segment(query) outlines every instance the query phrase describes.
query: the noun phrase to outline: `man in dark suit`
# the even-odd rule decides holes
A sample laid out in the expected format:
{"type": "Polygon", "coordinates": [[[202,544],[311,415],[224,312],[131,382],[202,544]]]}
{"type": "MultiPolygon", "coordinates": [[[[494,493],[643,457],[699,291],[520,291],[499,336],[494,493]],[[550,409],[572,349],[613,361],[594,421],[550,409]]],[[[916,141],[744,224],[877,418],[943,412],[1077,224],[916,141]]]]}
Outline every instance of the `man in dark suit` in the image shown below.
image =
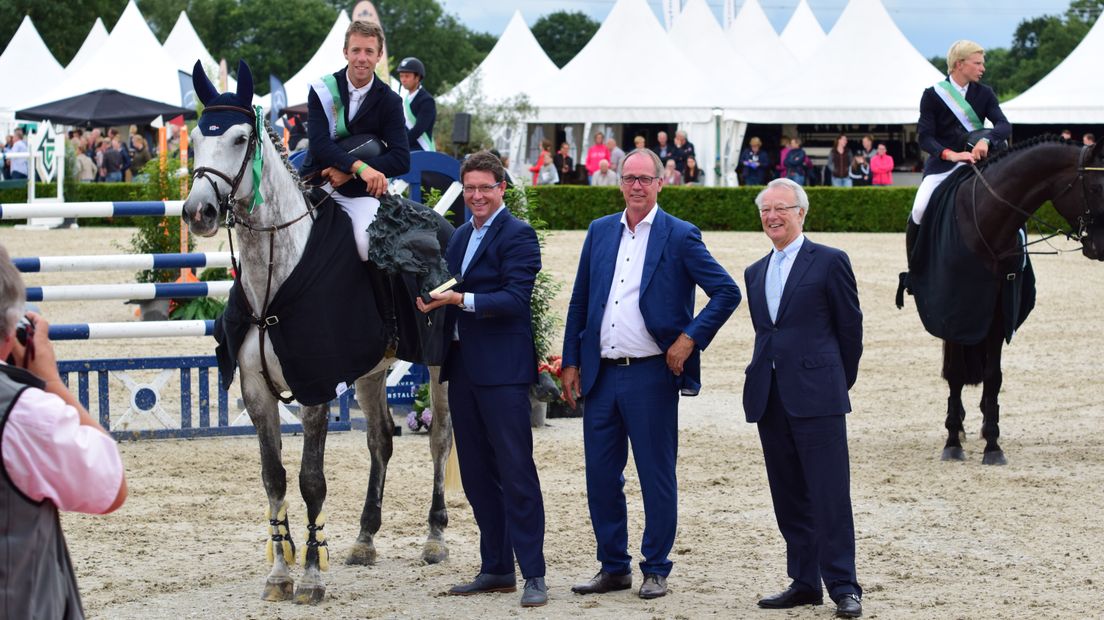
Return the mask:
{"type": "Polygon", "coordinates": [[[787,547],[787,572],[792,580],[785,592],[759,600],[762,608],[783,608],[822,603],[822,579],[837,607],[837,616],[851,618],[861,616],[861,589],[856,578],[854,530],[849,488],[849,469],[845,416],[851,409],[847,391],[855,382],[862,349],[862,318],[854,275],[845,252],[808,241],[801,229],[810,204],[803,187],[788,179],[775,179],[756,198],[763,228],[775,248],[744,271],[750,315],[756,334],[752,359],[746,370],[743,403],[747,421],[758,425],[776,518],[787,547]]]}
{"type": "Polygon", "coordinates": [[[387,178],[403,174],[409,170],[410,161],[401,99],[385,82],[374,75],[384,41],[383,33],[378,24],[354,20],[347,28],[343,52],[348,62],[347,67],[322,77],[312,84],[308,97],[308,129],[310,162],[301,173],[305,179],[318,172],[317,178],[338,189],[332,196],[352,219],[354,235],[362,260],[367,260],[367,227],[375,218],[379,197],[387,188],[387,178]],[[372,135],[386,145],[381,154],[363,160],[356,158],[338,145],[337,141],[352,135],[372,135]]]}
{"type": "Polygon", "coordinates": [[[623,474],[631,441],[640,482],[646,518],[641,550],[644,558],[640,565],[644,578],[638,596],[648,599],[665,596],[672,562],[667,558],[675,538],[677,518],[676,466],[679,395],[695,396],[700,388],[700,355],[742,299],[737,285],[706,249],[697,228],[662,211],[655,200],[663,184],[660,157],[644,147],[627,154],[621,165],[621,187],[626,203],[625,212],[596,219],[590,226],[583,247],[568,311],[563,352],[563,396],[573,408],[578,395],[585,395],[584,438],[588,501],[601,569],[590,581],[572,587],[575,593],[586,594],[631,588],[632,582],[631,556],[627,552],[627,515],[623,474]],[[698,315],[694,316],[695,287],[701,287],[711,299],[698,315]]]}
{"type": "MultiPolygon", "coordinates": [[[[960,164],[974,163],[988,157],[990,142],[1006,141],[1011,136],[1011,126],[1000,108],[997,97],[990,87],[979,82],[985,71],[983,47],[973,41],[961,40],[955,42],[949,50],[947,58],[948,78],[924,90],[920,104],[920,115],[917,128],[919,144],[930,156],[924,165],[924,176],[915,198],[910,222],[919,225],[933,190],[960,164]],[[975,145],[966,145],[965,150],[961,150],[966,134],[972,131],[982,129],[987,119],[994,125],[989,138],[983,138],[975,145]]],[[[915,236],[914,227],[910,226],[910,233],[915,236]]]]}
{"type": "Polygon", "coordinates": [[[486,151],[470,155],[461,166],[463,193],[472,218],[455,231],[445,253],[450,272],[463,274],[462,292],[450,291],[434,295],[433,303],[415,302],[424,313],[447,304],[444,331],[450,342],[440,379],[449,382],[448,391],[463,486],[481,533],[481,570],[472,582],[452,587],[450,595],[516,591],[514,557],[526,582],[520,604],[526,607],[545,605],[547,598],[543,549],[544,511],[539,479],[532,456],[529,386],[536,381],[537,364],[531,322],[531,293],[541,265],[539,243],[532,227],[514,217],[503,203],[506,173],[499,159],[486,151]]]}
{"type": "Polygon", "coordinates": [[[424,64],[416,57],[403,58],[398,67],[398,73],[403,92],[402,96],[408,144],[411,150],[436,151],[433,135],[436,117],[436,106],[434,98],[422,85],[426,70],[424,64]]]}

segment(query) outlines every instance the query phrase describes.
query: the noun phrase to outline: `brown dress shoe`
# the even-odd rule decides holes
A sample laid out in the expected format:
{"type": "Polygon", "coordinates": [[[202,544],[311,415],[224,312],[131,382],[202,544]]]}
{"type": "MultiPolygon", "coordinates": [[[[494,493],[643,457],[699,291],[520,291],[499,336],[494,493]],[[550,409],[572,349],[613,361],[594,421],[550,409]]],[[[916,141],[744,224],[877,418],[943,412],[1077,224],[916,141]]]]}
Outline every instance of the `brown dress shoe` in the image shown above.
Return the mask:
{"type": "Polygon", "coordinates": [[[613,575],[604,571],[599,571],[593,578],[588,581],[572,586],[572,591],[577,594],[606,593],[612,591],[628,589],[632,587],[632,573],[621,575],[613,575]]]}
{"type": "Polygon", "coordinates": [[[652,599],[662,597],[667,594],[667,580],[665,576],[656,574],[646,574],[638,594],[641,599],[652,599]]]}

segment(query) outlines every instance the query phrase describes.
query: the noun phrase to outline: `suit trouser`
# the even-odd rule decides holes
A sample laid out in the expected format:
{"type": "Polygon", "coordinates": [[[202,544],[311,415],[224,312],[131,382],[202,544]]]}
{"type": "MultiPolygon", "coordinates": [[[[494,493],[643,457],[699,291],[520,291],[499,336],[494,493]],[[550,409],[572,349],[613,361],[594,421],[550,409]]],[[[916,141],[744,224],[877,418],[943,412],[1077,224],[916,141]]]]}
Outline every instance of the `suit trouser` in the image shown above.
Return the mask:
{"type": "Polygon", "coordinates": [[[758,425],[775,513],[779,528],[787,544],[787,572],[793,581],[792,585],[800,590],[820,592],[822,579],[833,601],[848,593],[861,594],[856,575],[853,515],[849,491],[849,469],[845,415],[803,418],[788,414],[783,406],[773,372],[766,412],[758,425]]]}
{"type": "Polygon", "coordinates": [[[628,445],[630,440],[640,482],[645,514],[641,551],[644,559],[639,565],[645,574],[669,575],[673,565],[668,556],[673,545],[677,527],[677,486],[676,471],[679,393],[663,355],[628,366],[601,366],[595,383],[586,396],[584,412],[584,438],[588,502],[597,544],[597,558],[606,572],[617,575],[631,573],[631,557],[627,552],[627,514],[623,472],[627,463],[628,445]]]}
{"type": "Polygon", "coordinates": [[[530,418],[529,384],[482,386],[472,384],[466,368],[456,359],[449,378],[448,392],[463,487],[480,531],[481,572],[498,575],[514,574],[514,556],[524,578],[542,577],[546,574],[543,548],[545,525],[544,509],[540,483],[532,456],[533,446],[530,418]]]}

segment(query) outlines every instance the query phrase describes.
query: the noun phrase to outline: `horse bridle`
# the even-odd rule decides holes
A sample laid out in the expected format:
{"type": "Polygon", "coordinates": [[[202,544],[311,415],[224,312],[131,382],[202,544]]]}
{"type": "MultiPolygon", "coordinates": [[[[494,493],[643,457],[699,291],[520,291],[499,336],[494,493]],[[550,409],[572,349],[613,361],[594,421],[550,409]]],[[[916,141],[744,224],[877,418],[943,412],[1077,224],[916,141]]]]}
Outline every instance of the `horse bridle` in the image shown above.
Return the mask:
{"type": "Polygon", "coordinates": [[[316,204],[307,199],[304,213],[286,222],[270,226],[258,227],[252,225],[244,219],[236,216],[236,210],[250,199],[237,196],[242,180],[260,142],[256,126],[256,115],[254,111],[244,107],[229,105],[211,105],[203,111],[231,111],[243,114],[252,119],[247,149],[237,173],[233,178],[218,169],[204,166],[195,168],[192,179],[193,185],[200,179],[207,180],[216,196],[220,214],[225,217],[224,225],[227,231],[235,283],[241,287],[241,271],[234,249],[232,229],[239,224],[253,232],[269,233],[269,256],[265,290],[261,314],[256,313],[245,294],[240,296],[248,311],[251,323],[258,329],[259,354],[261,361],[261,372],[270,394],[287,405],[295,400],[295,395],[284,397],[271,378],[264,350],[264,345],[267,329],[279,323],[279,317],[268,315],[273,281],[275,233],[296,223],[308,216],[312,217],[321,202],[316,204]],[[212,175],[225,181],[229,186],[229,190],[224,196],[219,190],[218,184],[208,175],[212,175]]]}
{"type": "MultiPolygon", "coordinates": [[[[1088,185],[1085,180],[1087,173],[1104,173],[1104,167],[1088,165],[1094,147],[1085,145],[1081,149],[1078,160],[1077,176],[1052,198],[1051,201],[1057,200],[1080,181],[1082,188],[1083,211],[1078,217],[1078,229],[1076,233],[1055,226],[1002,197],[985,178],[975,163],[970,164],[975,175],[974,188],[979,180],[994,199],[1043,227],[1050,228],[1054,232],[1036,241],[1028,242],[1016,248],[1014,252],[1025,251],[1027,246],[1061,235],[1070,240],[1080,242],[1088,233],[1088,228],[1096,222],[1098,215],[1092,211],[1088,185]]],[[[977,216],[977,201],[975,196],[972,201],[973,222],[980,240],[994,260],[998,262],[1007,256],[996,254],[981,233],[977,216]]]]}

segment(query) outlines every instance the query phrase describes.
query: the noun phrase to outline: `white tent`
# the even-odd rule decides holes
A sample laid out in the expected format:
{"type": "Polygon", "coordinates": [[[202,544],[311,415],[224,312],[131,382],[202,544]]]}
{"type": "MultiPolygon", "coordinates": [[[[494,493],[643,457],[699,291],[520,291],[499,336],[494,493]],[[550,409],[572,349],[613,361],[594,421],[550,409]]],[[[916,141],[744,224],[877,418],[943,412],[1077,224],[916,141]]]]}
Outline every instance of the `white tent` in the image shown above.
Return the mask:
{"type": "Polygon", "coordinates": [[[670,41],[684,53],[687,59],[700,66],[708,67],[710,74],[741,87],[741,92],[750,94],[750,89],[745,88],[749,85],[760,85],[767,80],[757,66],[758,57],[750,57],[739,49],[734,48],[715,18],[713,12],[704,0],[688,0],[669,32],[670,41]]]}
{"type": "Polygon", "coordinates": [[[90,31],[75,56],[65,68],[65,76],[68,77],[80,71],[83,67],[107,40],[109,37],[108,32],[101,18],[97,17],[90,31]]]}
{"type": "Polygon", "coordinates": [[[200,60],[209,75],[212,71],[217,74],[218,63],[206,48],[199,37],[185,12],[181,11],[177,21],[163,45],[163,49],[176,63],[177,68],[191,75],[196,61],[200,60]]]}
{"type": "Polygon", "coordinates": [[[826,40],[827,36],[811,9],[807,0],[801,0],[779,38],[799,61],[805,61],[810,59],[817,48],[826,40]]]}
{"type": "Polygon", "coordinates": [[[112,89],[128,94],[172,105],[181,105],[181,92],[176,63],[170,58],[152,32],[133,0],[130,0],[108,38],[84,64],[84,69],[66,77],[62,83],[28,103],[33,104],[45,103],[102,89],[112,89]]]}
{"type": "Polygon", "coordinates": [[[1056,67],[1047,75],[1021,95],[1001,106],[1012,123],[1064,124],[1087,123],[1104,123],[1104,82],[1100,78],[1100,62],[1104,55],[1104,17],[1100,17],[1077,47],[1056,67]]]}
{"type": "Polygon", "coordinates": [[[919,100],[923,90],[944,77],[902,34],[879,0],[851,0],[825,41],[813,54],[817,62],[799,67],[791,78],[779,83],[744,109],[726,109],[726,116],[759,123],[886,124],[914,124],[918,118],[919,100]],[[879,62],[893,69],[880,74],[876,84],[867,72],[842,70],[855,64],[855,41],[862,41],[864,49],[877,50],[879,62]]]}
{"type": "Polygon", "coordinates": [[[46,46],[33,24],[29,16],[25,17],[0,58],[0,82],[3,86],[0,90],[0,110],[14,110],[36,101],[42,93],[49,90],[62,78],[64,70],[46,46]]]}
{"type": "Polygon", "coordinates": [[[787,74],[796,67],[797,62],[793,55],[780,38],[757,0],[746,0],[726,32],[734,48],[743,52],[746,57],[756,59],[763,73],[781,75],[787,74]]]}
{"type": "Polygon", "coordinates": [[[477,68],[441,99],[446,101],[454,99],[460,93],[468,94],[478,82],[479,93],[485,101],[493,103],[502,102],[518,95],[528,95],[542,84],[554,78],[559,69],[551,60],[537,41],[524,20],[520,11],[515,12],[493,48],[477,68]]]}
{"type": "MultiPolygon", "coordinates": [[[[284,82],[289,107],[307,102],[310,83],[317,80],[325,74],[334,72],[348,64],[343,55],[345,33],[351,21],[343,9],[338,15],[331,29],[315,53],[302,69],[291,78],[284,82]]],[[[270,96],[266,95],[263,99],[262,105],[267,109],[270,96]]],[[[264,76],[254,76],[255,80],[260,80],[264,76]]]]}

